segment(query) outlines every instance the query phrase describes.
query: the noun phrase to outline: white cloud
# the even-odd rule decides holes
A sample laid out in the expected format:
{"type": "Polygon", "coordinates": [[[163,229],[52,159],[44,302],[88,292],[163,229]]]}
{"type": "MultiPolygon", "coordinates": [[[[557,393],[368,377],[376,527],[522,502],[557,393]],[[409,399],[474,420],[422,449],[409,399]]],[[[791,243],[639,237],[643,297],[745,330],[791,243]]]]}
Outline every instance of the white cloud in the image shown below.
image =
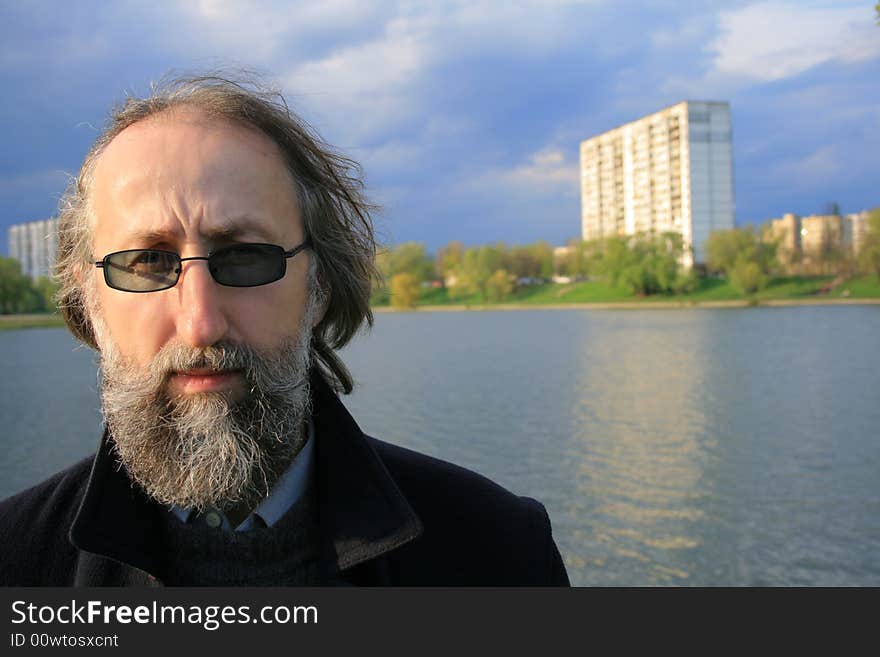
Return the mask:
{"type": "Polygon", "coordinates": [[[720,34],[708,47],[713,55],[713,74],[740,76],[761,81],[769,81],[792,77],[820,64],[831,61],[854,62],[880,57],[880,43],[869,3],[865,3],[860,7],[811,7],[804,4],[771,2],[751,5],[743,9],[720,13],[720,34]]]}
{"type": "Polygon", "coordinates": [[[369,3],[356,0],[323,0],[319,2],[294,3],[283,0],[264,1],[258,4],[239,0],[200,0],[196,2],[181,0],[176,7],[182,16],[182,24],[173,27],[175,41],[184,44],[194,42],[216,54],[220,52],[237,59],[264,64],[273,64],[290,52],[299,52],[298,43],[317,33],[350,34],[352,30],[373,23],[385,3],[369,3]]]}
{"type": "Polygon", "coordinates": [[[506,193],[525,194],[532,197],[543,197],[574,196],[578,195],[579,167],[578,163],[568,161],[563,151],[556,147],[548,147],[532,154],[527,161],[507,169],[496,169],[476,178],[470,183],[470,187],[477,189],[501,188],[506,193]]]}
{"type": "MultiPolygon", "coordinates": [[[[492,54],[531,58],[556,51],[568,44],[581,42],[589,36],[590,25],[583,20],[582,5],[600,5],[602,0],[574,2],[564,0],[517,2],[464,3],[458,2],[398,4],[388,8],[369,37],[354,43],[346,43],[323,54],[303,60],[286,69],[282,77],[285,88],[295,96],[302,95],[303,102],[315,114],[322,117],[343,140],[355,143],[377,138],[394,126],[412,120],[436,121],[429,99],[455,80],[440,79],[438,71],[451,62],[478,61],[492,54]]],[[[446,117],[450,123],[462,123],[466,117],[446,117]]]]}
{"type": "Polygon", "coordinates": [[[366,43],[340,49],[321,59],[311,60],[295,68],[293,72],[286,76],[286,82],[294,88],[306,94],[315,92],[326,93],[336,96],[349,96],[394,90],[411,81],[417,75],[424,64],[426,51],[422,36],[413,29],[409,21],[395,20],[390,22],[384,35],[366,43]]]}

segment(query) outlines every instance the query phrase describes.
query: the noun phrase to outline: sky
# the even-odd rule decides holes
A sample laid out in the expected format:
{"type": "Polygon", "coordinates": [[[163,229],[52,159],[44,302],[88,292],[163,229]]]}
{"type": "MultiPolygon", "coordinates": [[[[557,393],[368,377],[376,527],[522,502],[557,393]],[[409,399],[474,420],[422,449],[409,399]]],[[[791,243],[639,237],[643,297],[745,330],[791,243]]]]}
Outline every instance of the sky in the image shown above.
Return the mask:
{"type": "Polygon", "coordinates": [[[0,0],[0,125],[4,126],[0,167],[0,253],[7,254],[7,228],[11,224],[53,216],[61,194],[115,104],[132,95],[144,95],[163,74],[238,67],[259,72],[324,139],[362,165],[369,196],[382,207],[375,218],[380,240],[389,245],[418,240],[433,251],[448,242],[525,244],[542,239],[559,246],[580,234],[578,151],[580,141],[682,100],[728,100],[732,109],[736,225],[759,223],[787,212],[811,214],[836,201],[845,213],[880,206],[880,176],[875,159],[880,147],[880,28],[875,22],[874,1],[720,2],[598,0],[378,2],[356,0],[290,1],[173,0],[95,2],[0,0]]]}

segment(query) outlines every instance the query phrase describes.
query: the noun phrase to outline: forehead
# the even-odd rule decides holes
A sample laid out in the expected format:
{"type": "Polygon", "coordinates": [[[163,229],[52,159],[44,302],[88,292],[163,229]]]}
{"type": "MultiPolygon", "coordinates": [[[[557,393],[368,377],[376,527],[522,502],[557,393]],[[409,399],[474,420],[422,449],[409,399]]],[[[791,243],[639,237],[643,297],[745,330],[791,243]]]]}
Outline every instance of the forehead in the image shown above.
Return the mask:
{"type": "Polygon", "coordinates": [[[131,125],[113,139],[97,160],[92,179],[90,199],[96,239],[104,234],[123,235],[135,233],[170,234],[191,239],[196,235],[263,227],[266,234],[288,239],[291,232],[301,232],[294,181],[276,144],[258,130],[227,120],[208,116],[192,108],[182,106],[131,125]]]}

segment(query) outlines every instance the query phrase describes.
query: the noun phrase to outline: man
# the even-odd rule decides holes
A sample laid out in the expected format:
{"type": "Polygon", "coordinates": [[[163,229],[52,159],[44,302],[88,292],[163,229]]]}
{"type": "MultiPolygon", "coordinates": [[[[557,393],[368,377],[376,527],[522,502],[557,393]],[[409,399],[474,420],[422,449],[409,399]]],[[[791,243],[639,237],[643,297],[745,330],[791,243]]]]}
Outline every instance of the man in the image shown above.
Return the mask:
{"type": "Polygon", "coordinates": [[[119,109],[86,158],[76,182],[63,199],[60,215],[57,273],[61,310],[73,335],[99,352],[106,427],[97,454],[0,504],[1,582],[8,585],[562,585],[569,583],[543,507],[535,501],[515,496],[477,474],[363,435],[336,395],[352,391],[352,377],[335,353],[372,317],[368,304],[375,250],[370,214],[354,164],[319,141],[277,96],[218,77],[178,79],[119,109]]]}

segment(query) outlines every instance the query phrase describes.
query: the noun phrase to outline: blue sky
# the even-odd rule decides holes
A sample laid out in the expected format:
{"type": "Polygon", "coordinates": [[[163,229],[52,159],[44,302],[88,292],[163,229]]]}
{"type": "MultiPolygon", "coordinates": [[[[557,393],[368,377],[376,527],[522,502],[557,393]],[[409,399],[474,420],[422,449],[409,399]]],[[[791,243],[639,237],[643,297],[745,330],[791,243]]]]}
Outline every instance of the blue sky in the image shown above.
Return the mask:
{"type": "Polygon", "coordinates": [[[190,71],[233,65],[259,70],[282,89],[291,106],[329,142],[362,163],[370,194],[383,208],[376,221],[384,242],[422,241],[432,250],[455,238],[471,245],[503,240],[512,245],[545,239],[556,245],[580,234],[577,147],[585,138],[684,99],[729,101],[733,112],[736,224],[756,223],[789,211],[807,215],[836,200],[847,213],[880,205],[876,154],[880,152],[880,35],[871,2],[653,2],[556,0],[507,2],[222,1],[72,2],[0,0],[0,122],[4,127],[0,172],[0,253],[5,254],[8,224],[52,216],[69,175],[74,173],[112,105],[130,94],[141,94],[168,70],[190,71]]]}

